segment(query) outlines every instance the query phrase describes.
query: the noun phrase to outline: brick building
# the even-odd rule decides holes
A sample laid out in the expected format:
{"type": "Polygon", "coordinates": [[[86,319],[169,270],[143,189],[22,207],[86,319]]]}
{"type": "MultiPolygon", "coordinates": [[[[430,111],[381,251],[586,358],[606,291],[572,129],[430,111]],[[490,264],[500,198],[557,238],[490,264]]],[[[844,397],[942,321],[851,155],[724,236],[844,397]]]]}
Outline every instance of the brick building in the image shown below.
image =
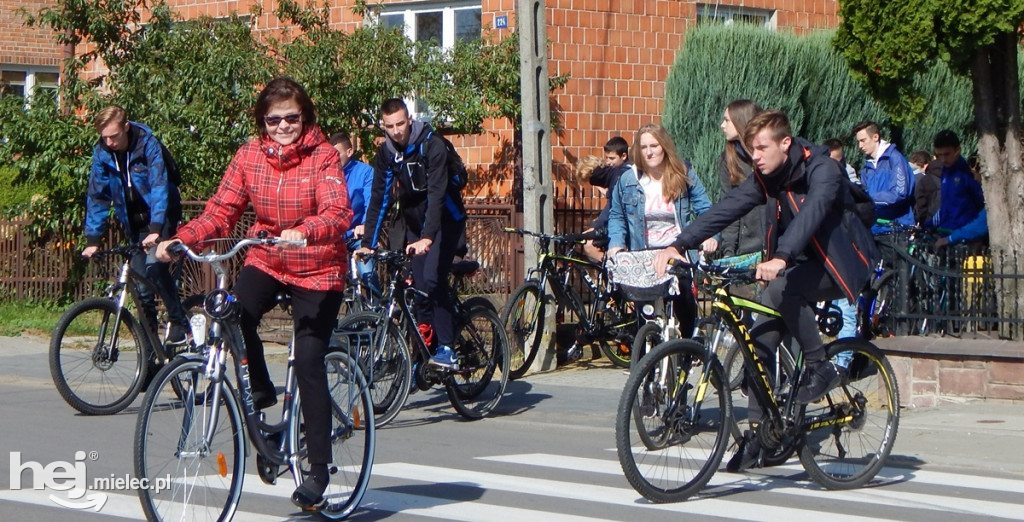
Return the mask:
{"type": "MultiPolygon", "coordinates": [[[[690,0],[552,0],[546,3],[547,36],[550,42],[549,70],[552,75],[571,74],[568,84],[553,97],[561,111],[564,131],[551,136],[556,179],[564,180],[570,172],[569,164],[583,154],[600,154],[601,145],[613,135],[623,135],[631,143],[633,131],[645,123],[660,120],[667,74],[688,27],[711,20],[729,23],[740,21],[800,32],[833,27],[838,23],[836,0],[726,0],[701,2],[690,0]]],[[[492,27],[501,35],[515,25],[516,0],[427,0],[407,1],[381,0],[380,23],[402,26],[412,39],[436,38],[448,46],[458,38],[475,37],[492,27]]],[[[45,0],[0,0],[0,65],[5,83],[22,93],[31,93],[33,86],[54,87],[62,51],[42,29],[25,29],[16,11],[20,6],[32,11],[55,3],[45,0]]],[[[281,23],[272,15],[274,0],[166,0],[185,19],[204,15],[223,17],[233,12],[248,13],[254,3],[261,2],[264,14],[251,21],[261,31],[275,31],[281,23]]],[[[464,137],[456,143],[468,163],[482,168],[506,162],[500,155],[501,146],[512,139],[512,129],[507,121],[490,121],[482,135],[464,137]]],[[[332,0],[331,17],[340,28],[356,27],[366,21],[351,12],[352,0],[332,0]]],[[[510,193],[510,175],[473,185],[474,196],[502,198],[510,193]]],[[[560,181],[556,193],[565,205],[577,192],[560,181]]]]}

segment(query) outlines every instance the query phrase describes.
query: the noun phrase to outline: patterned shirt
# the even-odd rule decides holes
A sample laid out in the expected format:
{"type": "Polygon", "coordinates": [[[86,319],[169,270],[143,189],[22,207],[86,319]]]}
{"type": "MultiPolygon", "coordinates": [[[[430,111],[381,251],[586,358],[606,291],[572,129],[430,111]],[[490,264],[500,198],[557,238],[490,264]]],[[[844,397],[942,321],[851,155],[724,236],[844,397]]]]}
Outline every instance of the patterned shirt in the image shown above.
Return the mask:
{"type": "Polygon", "coordinates": [[[313,125],[296,142],[283,147],[267,137],[249,142],[241,147],[227,169],[218,190],[208,202],[203,213],[179,229],[177,237],[190,247],[209,239],[227,237],[250,202],[256,214],[257,221],[245,234],[253,238],[263,231],[277,237],[284,229],[296,229],[306,234],[308,247],[288,250],[262,245],[253,246],[246,254],[246,266],[253,266],[287,284],[318,291],[343,290],[347,265],[347,250],[343,238],[352,218],[346,187],[337,151],[327,142],[319,128],[313,125]]]}
{"type": "Polygon", "coordinates": [[[639,182],[643,189],[645,197],[645,213],[647,244],[649,248],[661,248],[671,245],[680,231],[676,220],[674,203],[665,201],[661,181],[655,181],[648,176],[642,176],[639,182]]]}

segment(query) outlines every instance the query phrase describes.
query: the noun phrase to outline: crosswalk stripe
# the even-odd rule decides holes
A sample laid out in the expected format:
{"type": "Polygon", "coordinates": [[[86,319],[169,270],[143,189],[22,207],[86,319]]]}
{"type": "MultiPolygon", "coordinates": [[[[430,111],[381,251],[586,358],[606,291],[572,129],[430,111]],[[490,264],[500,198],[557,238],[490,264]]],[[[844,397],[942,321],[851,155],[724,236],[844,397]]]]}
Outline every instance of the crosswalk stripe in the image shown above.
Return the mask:
{"type": "Polygon", "coordinates": [[[837,514],[832,512],[728,501],[717,499],[702,499],[698,502],[671,504],[652,504],[638,501],[639,495],[630,488],[618,488],[588,484],[585,488],[576,483],[464,470],[402,463],[375,464],[374,475],[420,482],[426,481],[471,484],[485,489],[582,501],[672,512],[713,516],[726,514],[730,517],[751,520],[766,520],[773,521],[784,519],[788,521],[807,520],[820,521],[824,515],[831,520],[870,521],[876,518],[837,514]]]}
{"type": "MultiPolygon", "coordinates": [[[[905,508],[949,511],[972,514],[1018,519],[1023,507],[1019,504],[1005,503],[873,488],[866,490],[823,492],[817,489],[806,489],[811,482],[806,480],[794,481],[794,487],[787,487],[774,484],[762,486],[752,482],[745,476],[717,473],[709,483],[708,488],[736,486],[757,490],[762,489],[789,495],[820,498],[824,494],[831,500],[862,502],[905,508]]],[[[929,472],[884,468],[885,474],[879,474],[886,479],[895,479],[907,477],[908,481],[947,486],[959,486],[994,491],[1019,492],[1024,485],[1023,481],[934,472],[929,472]]],[[[616,475],[621,475],[622,471],[617,461],[546,454],[526,454],[489,457],[477,457],[481,460],[616,475]]],[[[803,467],[790,465],[763,469],[766,475],[773,470],[803,472],[803,467]]]]}

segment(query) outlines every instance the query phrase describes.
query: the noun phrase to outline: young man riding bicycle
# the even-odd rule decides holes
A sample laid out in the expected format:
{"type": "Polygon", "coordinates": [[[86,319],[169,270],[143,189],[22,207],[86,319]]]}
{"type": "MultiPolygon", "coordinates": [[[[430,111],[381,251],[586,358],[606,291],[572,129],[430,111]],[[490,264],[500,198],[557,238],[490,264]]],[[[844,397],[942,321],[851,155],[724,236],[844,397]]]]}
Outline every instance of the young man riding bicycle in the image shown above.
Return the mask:
{"type": "MultiPolygon", "coordinates": [[[[767,211],[766,261],[756,266],[756,277],[768,284],[761,298],[763,304],[780,311],[783,324],[762,315],[751,329],[761,360],[769,360],[785,328],[794,336],[803,351],[806,373],[796,394],[796,402],[803,404],[818,401],[841,380],[840,370],[826,357],[813,306],[816,301],[829,301],[843,296],[853,302],[870,276],[872,268],[880,256],[869,232],[853,211],[853,202],[844,183],[845,174],[830,156],[828,149],[793,136],[787,116],[779,111],[765,111],[750,121],[743,138],[753,156],[754,174],[730,192],[682,231],[671,246],[659,252],[654,265],[660,274],[665,272],[669,259],[682,259],[680,252],[693,248],[757,206],[765,203],[767,211]]],[[[732,469],[743,470],[757,463],[761,452],[758,438],[748,431],[732,469]]],[[[760,420],[762,410],[751,394],[749,409],[752,428],[760,420]]]]}
{"type": "Polygon", "coordinates": [[[441,138],[429,124],[412,120],[403,99],[391,98],[381,105],[382,122],[387,137],[379,148],[374,163],[373,189],[366,216],[362,246],[354,255],[361,256],[378,248],[385,219],[397,196],[398,214],[389,231],[391,247],[396,250],[400,247],[413,256],[412,267],[415,287],[428,297],[416,300],[416,316],[420,323],[419,328],[428,344],[438,347],[429,363],[444,368],[455,368],[456,358],[452,348],[455,338],[451,298],[448,277],[455,254],[464,243],[466,215],[461,193],[450,182],[447,166],[447,148],[441,138]]]}

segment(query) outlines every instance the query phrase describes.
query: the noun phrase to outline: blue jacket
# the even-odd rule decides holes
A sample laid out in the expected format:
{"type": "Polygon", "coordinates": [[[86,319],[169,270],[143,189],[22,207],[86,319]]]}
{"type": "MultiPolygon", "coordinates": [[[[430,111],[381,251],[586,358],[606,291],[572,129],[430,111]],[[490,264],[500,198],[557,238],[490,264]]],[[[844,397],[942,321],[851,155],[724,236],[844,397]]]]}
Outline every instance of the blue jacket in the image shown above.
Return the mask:
{"type": "Polygon", "coordinates": [[[976,240],[988,234],[987,221],[987,211],[983,208],[974,219],[970,221],[963,226],[952,231],[948,238],[949,243],[963,242],[976,240]]]}
{"type": "MultiPolygon", "coordinates": [[[[913,226],[915,222],[913,213],[915,181],[912,168],[907,160],[891,143],[885,149],[880,158],[875,161],[868,159],[861,173],[861,180],[866,191],[876,203],[876,218],[895,221],[904,226],[913,226]]],[[[872,229],[872,233],[885,233],[891,229],[887,226],[875,225],[872,229]]]]}
{"type": "Polygon", "coordinates": [[[975,220],[979,213],[984,210],[984,197],[981,185],[975,179],[965,159],[961,156],[953,166],[942,168],[940,197],[941,201],[939,211],[931,218],[929,225],[948,230],[957,230],[975,220]]]}
{"type": "MultiPolygon", "coordinates": [[[[645,196],[638,177],[639,173],[634,165],[620,177],[612,192],[608,223],[609,248],[625,248],[631,251],[647,249],[645,210],[645,196]]],[[[711,203],[699,178],[691,167],[689,171],[689,180],[694,183],[688,186],[686,197],[677,198],[675,202],[676,219],[680,229],[684,228],[699,215],[704,213],[711,207],[711,203]]]]}
{"type": "Polygon", "coordinates": [[[352,238],[353,230],[356,226],[364,224],[369,202],[371,198],[374,172],[373,168],[367,164],[358,160],[350,159],[343,167],[344,176],[347,184],[350,207],[353,213],[351,224],[345,236],[346,242],[352,238]]]}
{"type": "MultiPolygon", "coordinates": [[[[175,228],[181,214],[180,194],[176,185],[169,182],[160,143],[147,126],[130,121],[130,135],[127,156],[127,166],[132,184],[142,197],[149,210],[149,232],[164,234],[165,224],[175,228]]],[[[104,234],[110,207],[114,206],[116,219],[129,231],[128,206],[125,199],[124,182],[113,152],[100,140],[94,148],[87,193],[85,225],[85,235],[90,245],[98,245],[104,234]]],[[[136,233],[147,232],[138,229],[136,233]]]]}

